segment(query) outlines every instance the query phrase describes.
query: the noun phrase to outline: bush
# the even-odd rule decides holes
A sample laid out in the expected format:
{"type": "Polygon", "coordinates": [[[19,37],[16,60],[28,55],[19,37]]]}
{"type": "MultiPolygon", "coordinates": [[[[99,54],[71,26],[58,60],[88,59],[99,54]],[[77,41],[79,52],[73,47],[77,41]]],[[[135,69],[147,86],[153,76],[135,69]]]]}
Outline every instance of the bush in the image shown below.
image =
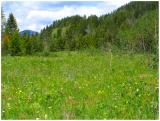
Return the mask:
{"type": "Polygon", "coordinates": [[[159,58],[158,54],[154,54],[152,57],[152,66],[154,69],[158,69],[158,64],[159,60],[158,56],[159,58]]]}
{"type": "Polygon", "coordinates": [[[42,55],[45,56],[49,56],[50,54],[50,52],[48,51],[44,51],[42,55]]]}

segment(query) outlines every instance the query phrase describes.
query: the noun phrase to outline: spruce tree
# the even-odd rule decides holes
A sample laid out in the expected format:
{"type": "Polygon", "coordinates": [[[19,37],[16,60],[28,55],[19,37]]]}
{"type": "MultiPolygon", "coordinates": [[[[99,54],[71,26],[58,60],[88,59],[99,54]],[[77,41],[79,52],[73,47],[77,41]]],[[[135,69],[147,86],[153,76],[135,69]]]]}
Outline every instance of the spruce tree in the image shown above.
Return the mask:
{"type": "Polygon", "coordinates": [[[6,24],[6,32],[9,34],[13,34],[14,32],[18,32],[19,31],[16,20],[13,14],[11,13],[10,12],[9,17],[6,24]]]}
{"type": "Polygon", "coordinates": [[[16,20],[13,14],[11,13],[10,12],[9,16],[8,20],[7,20],[5,32],[9,38],[9,46],[8,51],[9,53],[7,54],[13,55],[11,56],[18,55],[21,53],[21,47],[20,45],[21,41],[19,35],[19,31],[16,20]]]}

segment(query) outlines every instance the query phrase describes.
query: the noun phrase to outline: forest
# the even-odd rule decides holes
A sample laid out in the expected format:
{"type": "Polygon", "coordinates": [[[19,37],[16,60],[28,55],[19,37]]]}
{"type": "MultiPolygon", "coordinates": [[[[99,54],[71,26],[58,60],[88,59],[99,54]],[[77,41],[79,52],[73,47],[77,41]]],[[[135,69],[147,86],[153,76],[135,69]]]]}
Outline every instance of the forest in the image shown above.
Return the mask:
{"type": "Polygon", "coordinates": [[[31,35],[26,33],[20,34],[19,28],[15,17],[13,13],[10,13],[7,20],[2,7],[1,10],[1,36],[2,68],[2,119],[57,119],[137,119],[158,119],[159,115],[158,109],[159,105],[158,100],[158,92],[159,88],[158,79],[158,64],[159,20],[159,5],[158,1],[134,1],[128,3],[109,13],[99,16],[94,15],[86,16],[74,15],[58,20],[54,20],[53,23],[45,27],[38,33],[31,35]]]}
{"type": "Polygon", "coordinates": [[[78,15],[65,18],[55,21],[50,25],[41,30],[41,32],[36,35],[32,36],[26,35],[22,36],[18,35],[19,31],[16,21],[16,19],[11,12],[8,19],[5,23],[5,16],[2,9],[2,55],[10,54],[11,56],[32,54],[38,52],[43,52],[47,53],[52,52],[66,50],[78,50],[88,48],[98,48],[106,51],[111,50],[120,50],[136,52],[142,52],[157,53],[158,49],[158,2],[154,2],[132,2],[119,8],[111,13],[97,17],[96,15],[92,15],[88,17],[84,16],[82,17],[78,15]]]}

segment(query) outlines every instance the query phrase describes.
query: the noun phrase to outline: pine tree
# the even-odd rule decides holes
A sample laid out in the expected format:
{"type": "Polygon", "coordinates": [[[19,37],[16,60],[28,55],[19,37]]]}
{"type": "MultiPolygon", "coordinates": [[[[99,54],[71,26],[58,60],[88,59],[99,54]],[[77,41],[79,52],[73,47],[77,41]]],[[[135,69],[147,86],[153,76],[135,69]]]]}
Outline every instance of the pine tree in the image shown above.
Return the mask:
{"type": "Polygon", "coordinates": [[[9,54],[13,56],[15,55],[19,55],[21,52],[21,47],[20,43],[21,43],[19,35],[19,31],[16,20],[12,13],[8,15],[10,16],[9,17],[7,21],[6,26],[5,32],[9,39],[8,46],[8,50],[9,54]]]}
{"type": "Polygon", "coordinates": [[[21,53],[21,44],[20,37],[18,32],[14,32],[12,36],[12,38],[9,43],[9,53],[11,56],[20,55],[21,53]]]}
{"type": "Polygon", "coordinates": [[[10,12],[9,17],[6,24],[6,32],[9,34],[13,34],[14,32],[18,32],[19,31],[16,20],[12,13],[11,14],[10,12]]]}

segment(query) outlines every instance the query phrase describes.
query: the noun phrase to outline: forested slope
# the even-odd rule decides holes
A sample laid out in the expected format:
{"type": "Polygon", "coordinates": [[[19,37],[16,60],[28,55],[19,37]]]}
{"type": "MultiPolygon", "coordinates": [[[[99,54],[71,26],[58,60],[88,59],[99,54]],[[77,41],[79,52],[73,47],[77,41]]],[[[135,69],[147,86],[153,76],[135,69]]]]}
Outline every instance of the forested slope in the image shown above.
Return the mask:
{"type": "Polygon", "coordinates": [[[52,24],[43,29],[40,34],[41,41],[47,41],[50,50],[53,51],[63,50],[66,49],[73,50],[90,47],[108,49],[115,46],[120,49],[132,50],[137,51],[149,51],[151,52],[156,51],[158,44],[158,2],[132,2],[128,4],[123,6],[109,14],[104,15],[100,17],[94,15],[87,17],[89,18],[78,16],[79,15],[65,18],[61,20],[56,21],[52,24]]]}
{"type": "Polygon", "coordinates": [[[98,48],[102,50],[109,51],[118,51],[120,50],[136,52],[143,52],[158,53],[158,2],[154,1],[150,2],[144,2],[146,1],[140,2],[131,2],[127,4],[108,14],[97,17],[96,15],[92,15],[88,17],[84,16],[83,17],[78,15],[73,16],[64,18],[63,19],[54,21],[51,25],[47,26],[43,29],[42,29],[40,33],[31,37],[26,35],[21,37],[15,33],[19,32],[16,21],[12,14],[9,18],[6,24],[6,27],[4,31],[2,29],[2,53],[5,54],[18,55],[31,54],[37,52],[46,52],[66,50],[76,50],[88,48],[98,48]],[[9,19],[13,19],[12,21],[9,19]]]}

